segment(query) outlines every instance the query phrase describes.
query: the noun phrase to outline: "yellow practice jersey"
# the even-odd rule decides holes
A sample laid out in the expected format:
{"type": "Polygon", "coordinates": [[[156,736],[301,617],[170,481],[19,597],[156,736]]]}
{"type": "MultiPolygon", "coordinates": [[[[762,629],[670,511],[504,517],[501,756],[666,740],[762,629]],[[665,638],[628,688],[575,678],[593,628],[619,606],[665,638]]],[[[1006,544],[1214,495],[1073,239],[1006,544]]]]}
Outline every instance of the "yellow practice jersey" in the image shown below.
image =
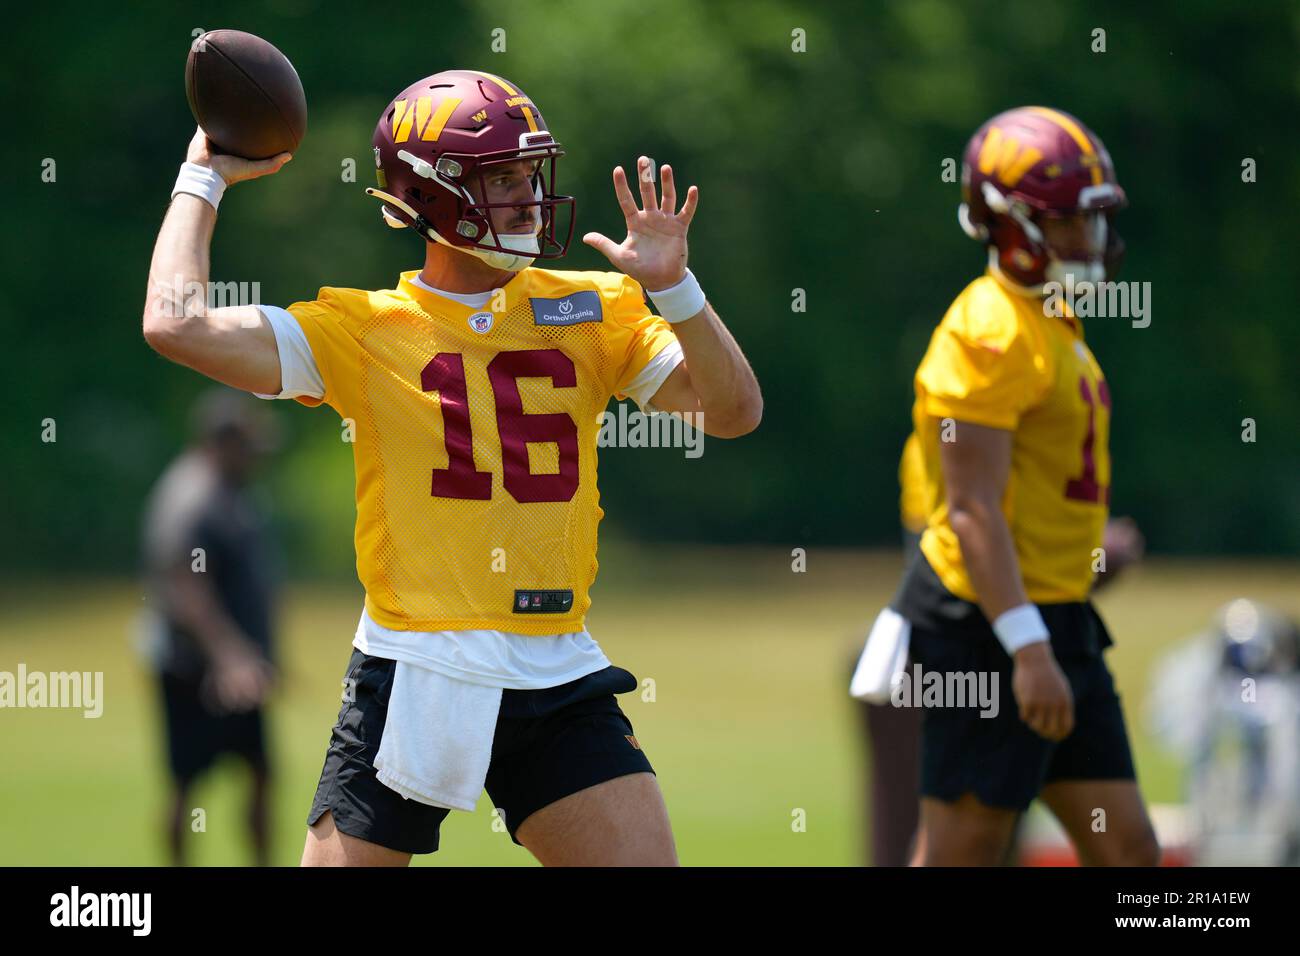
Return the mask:
{"type": "Polygon", "coordinates": [[[900,520],[903,527],[914,534],[922,532],[927,524],[929,512],[928,491],[923,453],[918,435],[913,431],[906,440],[900,462],[898,475],[900,487],[900,520]]]}
{"type": "MultiPolygon", "coordinates": [[[[323,401],[339,413],[354,450],[357,518],[355,536],[358,571],[370,616],[386,628],[424,631],[486,629],[528,634],[555,634],[582,630],[596,569],[597,527],[602,514],[596,482],[598,421],[612,394],[619,396],[654,356],[676,339],[667,322],[649,312],[639,284],[619,273],[561,272],[530,268],[520,272],[482,309],[470,308],[411,284],[416,272],[402,273],[397,288],[378,292],[323,287],[317,300],[288,307],[305,333],[326,387],[323,401]]],[[[303,397],[299,402],[316,406],[323,400],[303,397]]]]}
{"type": "Polygon", "coordinates": [[[1012,534],[1027,595],[1035,604],[1085,600],[1093,580],[1094,549],[1100,547],[1109,504],[1112,465],[1108,451],[1112,402],[1101,369],[1085,343],[1078,319],[1044,314],[1044,299],[1014,290],[990,273],[972,282],[956,299],[937,328],[915,376],[914,426],[921,440],[931,509],[920,548],[947,589],[968,601],[976,599],[956,535],[949,522],[939,452],[945,418],[1014,432],[1012,462],[1002,507],[1012,534]]]}

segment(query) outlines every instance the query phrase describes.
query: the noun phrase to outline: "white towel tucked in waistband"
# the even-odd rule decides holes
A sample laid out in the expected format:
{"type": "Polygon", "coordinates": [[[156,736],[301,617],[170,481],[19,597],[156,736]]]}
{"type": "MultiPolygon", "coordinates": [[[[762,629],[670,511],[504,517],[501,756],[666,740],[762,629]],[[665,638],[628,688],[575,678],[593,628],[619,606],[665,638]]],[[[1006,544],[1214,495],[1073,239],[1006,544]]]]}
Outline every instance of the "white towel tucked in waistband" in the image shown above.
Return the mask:
{"type": "Polygon", "coordinates": [[[374,763],[379,781],[406,798],[437,807],[473,811],[485,784],[503,689],[458,680],[400,660],[395,667],[384,730],[374,763]]]}
{"type": "Polygon", "coordinates": [[[895,684],[906,669],[909,649],[911,624],[891,608],[886,607],[879,614],[873,625],[851,680],[850,693],[853,698],[876,704],[889,702],[895,684]]]}

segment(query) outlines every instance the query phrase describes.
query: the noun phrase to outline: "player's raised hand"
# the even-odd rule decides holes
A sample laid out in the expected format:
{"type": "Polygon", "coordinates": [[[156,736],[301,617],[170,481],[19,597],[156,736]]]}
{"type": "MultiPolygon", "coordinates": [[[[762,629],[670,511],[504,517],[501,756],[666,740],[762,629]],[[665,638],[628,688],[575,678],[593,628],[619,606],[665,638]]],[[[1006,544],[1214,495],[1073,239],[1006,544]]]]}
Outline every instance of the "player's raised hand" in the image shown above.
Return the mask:
{"type": "Polygon", "coordinates": [[[641,203],[639,209],[621,165],[613,170],[613,178],[616,197],[625,217],[627,236],[620,245],[598,232],[584,234],[583,241],[605,255],[615,267],[637,281],[649,292],[661,291],[675,285],[684,278],[687,265],[687,232],[698,203],[698,188],[690,186],[680,212],[676,211],[677,195],[671,166],[661,166],[662,201],[656,198],[653,161],[642,155],[637,164],[641,203]]]}
{"type": "Polygon", "coordinates": [[[196,128],[196,132],[188,146],[186,161],[213,169],[228,185],[278,172],[293,156],[288,152],[264,160],[252,160],[217,152],[215,147],[201,128],[196,128]]]}

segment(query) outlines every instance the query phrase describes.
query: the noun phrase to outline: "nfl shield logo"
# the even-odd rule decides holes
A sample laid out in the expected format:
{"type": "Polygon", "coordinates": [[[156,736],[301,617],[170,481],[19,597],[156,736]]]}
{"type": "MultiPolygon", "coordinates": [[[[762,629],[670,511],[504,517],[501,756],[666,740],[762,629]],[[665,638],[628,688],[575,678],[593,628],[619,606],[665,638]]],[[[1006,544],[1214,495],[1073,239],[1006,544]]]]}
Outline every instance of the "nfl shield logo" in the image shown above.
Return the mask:
{"type": "Polygon", "coordinates": [[[518,605],[520,609],[524,609],[528,608],[529,604],[529,600],[528,595],[524,594],[519,596],[518,601],[518,605]]]}
{"type": "Polygon", "coordinates": [[[482,334],[488,332],[491,328],[494,322],[494,315],[490,312],[477,312],[468,317],[468,322],[470,327],[476,332],[482,334]]]}

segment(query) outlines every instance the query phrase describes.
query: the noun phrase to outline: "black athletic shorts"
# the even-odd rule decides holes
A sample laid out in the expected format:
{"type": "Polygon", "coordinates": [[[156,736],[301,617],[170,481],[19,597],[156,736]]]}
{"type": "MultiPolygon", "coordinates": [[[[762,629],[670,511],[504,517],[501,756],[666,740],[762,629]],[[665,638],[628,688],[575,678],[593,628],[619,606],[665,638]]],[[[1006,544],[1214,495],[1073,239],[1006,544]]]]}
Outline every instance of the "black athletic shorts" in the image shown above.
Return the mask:
{"type": "MultiPolygon", "coordinates": [[[[611,666],[571,682],[542,690],[503,690],[485,788],[516,845],[518,828],[530,814],[572,793],[627,774],[653,771],[614,695],[637,689],[637,679],[626,670],[611,666]]],[[[450,811],[407,799],[378,781],[373,765],[381,741],[396,662],[354,650],[345,676],[355,681],[354,700],[344,702],[331,737],[316,795],[307,822],[310,827],[328,810],[340,832],[406,853],[432,853],[439,848],[439,827],[450,811]]]]}
{"type": "Polygon", "coordinates": [[[1113,643],[1101,619],[1090,602],[1037,605],[1051,635],[1052,650],[1071,687],[1074,698],[1074,730],[1064,741],[1052,742],[1034,733],[1020,718],[1012,689],[1013,664],[978,606],[949,593],[919,550],[908,568],[892,607],[911,622],[910,665],[928,672],[986,675],[987,687],[997,687],[997,716],[981,717],[981,706],[925,707],[922,715],[921,794],[949,802],[971,792],[985,805],[1024,811],[1047,783],[1069,780],[1134,780],[1135,772],[1121,704],[1102,652],[1113,643]]]}
{"type": "Polygon", "coordinates": [[[199,680],[179,677],[163,671],[160,677],[168,759],[173,778],[179,783],[188,783],[213,764],[221,754],[230,753],[241,757],[257,771],[266,773],[267,765],[263,712],[260,708],[241,713],[216,713],[209,709],[200,693],[199,680]]]}

